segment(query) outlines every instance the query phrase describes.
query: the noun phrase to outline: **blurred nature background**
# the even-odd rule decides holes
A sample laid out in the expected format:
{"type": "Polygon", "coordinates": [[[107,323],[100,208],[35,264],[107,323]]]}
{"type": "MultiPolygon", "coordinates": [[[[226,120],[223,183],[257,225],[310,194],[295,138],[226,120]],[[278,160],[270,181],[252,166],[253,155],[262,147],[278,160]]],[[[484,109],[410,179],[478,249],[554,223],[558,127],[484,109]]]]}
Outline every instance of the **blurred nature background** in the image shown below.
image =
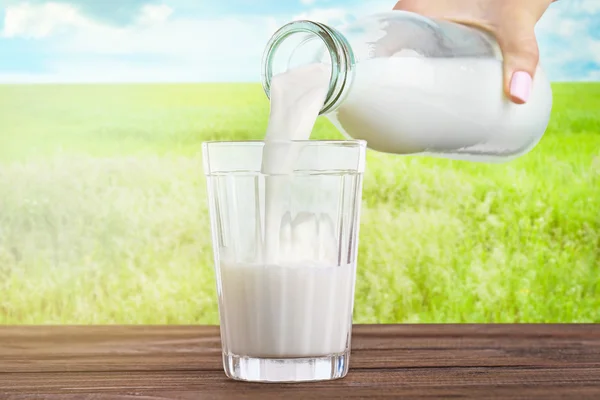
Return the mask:
{"type": "MultiPolygon", "coordinates": [[[[0,7],[0,324],[87,323],[218,323],[214,274],[200,146],[204,140],[262,139],[270,106],[259,84],[261,54],[266,41],[277,28],[292,19],[307,18],[336,25],[368,13],[393,8],[394,1],[325,0],[275,1],[111,0],[1,0],[0,7]]],[[[554,82],[554,109],[547,135],[529,155],[507,164],[493,165],[414,157],[400,157],[369,152],[365,184],[355,312],[355,322],[600,322],[600,83],[600,0],[571,0],[555,3],[537,26],[543,65],[554,82]]],[[[324,119],[318,121],[314,138],[341,138],[340,134],[324,119]]]]}

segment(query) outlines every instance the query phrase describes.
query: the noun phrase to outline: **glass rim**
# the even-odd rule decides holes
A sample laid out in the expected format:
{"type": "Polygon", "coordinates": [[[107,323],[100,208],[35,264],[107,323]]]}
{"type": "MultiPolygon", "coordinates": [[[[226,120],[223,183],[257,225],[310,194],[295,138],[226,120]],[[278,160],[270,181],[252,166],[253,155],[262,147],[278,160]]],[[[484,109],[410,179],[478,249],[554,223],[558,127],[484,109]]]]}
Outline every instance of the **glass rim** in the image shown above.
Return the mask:
{"type": "Polygon", "coordinates": [[[299,140],[266,142],[259,140],[247,140],[243,141],[207,141],[202,143],[202,149],[204,173],[207,177],[226,174],[249,175],[296,175],[303,174],[312,175],[328,173],[340,174],[363,173],[364,169],[367,144],[366,140],[299,140]],[[285,147],[297,145],[299,150],[305,150],[315,152],[326,150],[340,153],[347,152],[352,152],[352,157],[356,157],[356,165],[339,168],[334,165],[326,168],[309,167],[282,174],[276,173],[264,173],[259,167],[233,166],[225,166],[212,163],[213,153],[217,154],[217,158],[230,151],[252,154],[256,157],[266,149],[267,143],[272,143],[274,147],[281,145],[285,147]]]}
{"type": "Polygon", "coordinates": [[[363,175],[364,171],[357,169],[345,170],[347,169],[332,169],[330,170],[296,170],[291,172],[279,173],[265,173],[260,171],[246,170],[216,171],[218,172],[205,172],[204,175],[208,177],[223,177],[227,176],[250,177],[279,177],[283,176],[294,177],[327,176],[356,176],[363,175]]]}
{"type": "Polygon", "coordinates": [[[367,144],[365,140],[356,139],[350,140],[313,140],[310,139],[306,140],[292,140],[278,141],[252,140],[243,140],[221,141],[217,140],[213,141],[208,141],[202,142],[202,146],[205,147],[211,145],[263,145],[269,143],[278,144],[293,143],[298,144],[343,145],[354,145],[366,148],[367,144]]]}

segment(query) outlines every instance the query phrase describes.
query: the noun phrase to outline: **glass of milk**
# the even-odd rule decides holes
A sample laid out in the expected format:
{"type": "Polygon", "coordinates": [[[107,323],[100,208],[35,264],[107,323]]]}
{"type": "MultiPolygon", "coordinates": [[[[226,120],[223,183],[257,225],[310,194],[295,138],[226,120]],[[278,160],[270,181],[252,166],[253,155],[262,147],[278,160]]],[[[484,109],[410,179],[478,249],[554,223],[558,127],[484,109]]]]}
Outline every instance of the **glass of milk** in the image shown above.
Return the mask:
{"type": "Polygon", "coordinates": [[[203,145],[204,168],[207,179],[209,207],[218,292],[224,369],[228,377],[238,380],[266,382],[292,382],[326,380],[344,377],[348,371],[359,226],[366,144],[362,141],[306,141],[281,142],[210,142],[203,145]],[[285,167],[275,172],[263,173],[263,157],[282,157],[286,162],[285,167]]]}

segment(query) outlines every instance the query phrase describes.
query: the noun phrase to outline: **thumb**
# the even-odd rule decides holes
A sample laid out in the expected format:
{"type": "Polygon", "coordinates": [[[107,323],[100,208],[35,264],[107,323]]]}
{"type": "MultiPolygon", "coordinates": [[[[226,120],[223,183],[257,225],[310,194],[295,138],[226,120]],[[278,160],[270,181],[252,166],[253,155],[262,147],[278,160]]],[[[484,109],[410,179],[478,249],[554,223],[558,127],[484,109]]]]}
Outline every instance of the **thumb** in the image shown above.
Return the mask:
{"type": "Polygon", "coordinates": [[[511,23],[504,31],[498,32],[497,39],[503,54],[504,63],[504,90],[507,96],[514,102],[518,104],[526,103],[529,99],[533,84],[533,80],[539,60],[539,51],[534,30],[535,22],[522,21],[522,24],[511,23]],[[519,30],[519,26],[524,27],[519,30]]]}

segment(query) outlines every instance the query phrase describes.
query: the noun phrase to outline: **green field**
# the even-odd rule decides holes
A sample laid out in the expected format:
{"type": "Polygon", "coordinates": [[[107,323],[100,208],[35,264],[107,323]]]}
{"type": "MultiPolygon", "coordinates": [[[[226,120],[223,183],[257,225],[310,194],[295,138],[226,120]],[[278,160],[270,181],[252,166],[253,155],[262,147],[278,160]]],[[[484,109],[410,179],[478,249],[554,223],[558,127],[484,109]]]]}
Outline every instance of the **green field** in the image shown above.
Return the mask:
{"type": "MultiPolygon", "coordinates": [[[[218,323],[213,266],[200,147],[204,140],[260,139],[265,132],[268,104],[258,85],[214,85],[48,86],[0,86],[0,323],[218,323]]],[[[539,146],[526,156],[506,164],[493,165],[368,153],[368,169],[365,180],[355,311],[355,322],[600,322],[600,84],[555,84],[555,106],[549,130],[539,146]]],[[[316,127],[315,138],[341,138],[338,132],[324,119],[316,127]]]]}

